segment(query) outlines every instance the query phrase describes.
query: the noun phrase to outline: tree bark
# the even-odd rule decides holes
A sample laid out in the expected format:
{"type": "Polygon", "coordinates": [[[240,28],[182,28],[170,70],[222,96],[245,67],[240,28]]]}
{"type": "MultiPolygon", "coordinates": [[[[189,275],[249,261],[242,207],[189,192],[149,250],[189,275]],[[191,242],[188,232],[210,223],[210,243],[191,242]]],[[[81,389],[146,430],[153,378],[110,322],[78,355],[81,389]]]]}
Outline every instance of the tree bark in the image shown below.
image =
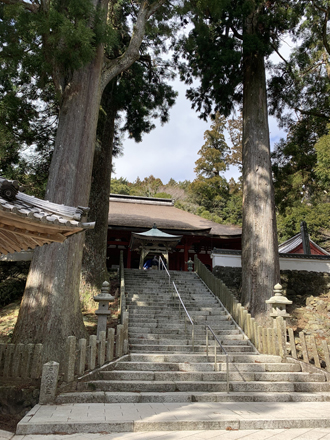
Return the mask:
{"type": "MultiPolygon", "coordinates": [[[[63,93],[59,117],[59,122],[46,193],[46,200],[71,206],[87,206],[89,199],[97,123],[102,91],[113,78],[126,69],[139,58],[139,49],[143,39],[147,20],[166,0],[158,0],[150,5],[148,0],[143,0],[141,4],[130,43],[125,53],[117,59],[105,63],[103,45],[97,46],[94,61],[77,71],[66,72],[71,79],[63,93]]],[[[62,245],[55,244],[36,250],[32,263],[13,336],[13,342],[31,342],[44,344],[44,359],[62,362],[66,337],[72,335],[79,337],[85,336],[79,298],[79,285],[84,233],[70,238],[62,245]]],[[[108,0],[93,0],[93,5],[99,4],[105,8],[108,0]]],[[[21,3],[20,0],[10,0],[14,3],[21,3]]]]}
{"type": "MultiPolygon", "coordinates": [[[[66,337],[70,335],[85,337],[85,330],[80,307],[79,294],[80,271],[84,238],[84,233],[69,237],[64,244],[53,244],[36,250],[32,262],[17,322],[14,331],[13,342],[26,342],[43,343],[45,360],[61,361],[66,337]]],[[[46,194],[48,200],[70,206],[88,206],[97,121],[101,95],[100,84],[104,48],[100,47],[93,62],[73,74],[70,93],[66,95],[61,107],[55,145],[46,194]]]]}
{"type": "MultiPolygon", "coordinates": [[[[267,308],[265,301],[271,297],[274,285],[279,282],[280,277],[276,221],[271,166],[265,73],[264,58],[262,52],[244,53],[243,128],[243,222],[242,245],[242,304],[247,306],[252,315],[258,319],[264,319],[267,308]]],[[[251,36],[254,31],[253,18],[250,17],[246,29],[247,34],[251,36]]]]}
{"type": "Polygon", "coordinates": [[[84,301],[89,302],[95,294],[99,293],[103,282],[107,280],[108,276],[106,264],[108,223],[110,185],[111,177],[113,143],[117,110],[113,103],[113,90],[116,85],[115,78],[107,87],[103,95],[101,103],[105,115],[99,118],[99,122],[100,126],[98,130],[99,134],[94,156],[91,190],[89,204],[90,209],[89,218],[90,221],[95,221],[95,226],[94,230],[87,231],[83,254],[81,277],[80,295],[84,297],[84,301]]]}

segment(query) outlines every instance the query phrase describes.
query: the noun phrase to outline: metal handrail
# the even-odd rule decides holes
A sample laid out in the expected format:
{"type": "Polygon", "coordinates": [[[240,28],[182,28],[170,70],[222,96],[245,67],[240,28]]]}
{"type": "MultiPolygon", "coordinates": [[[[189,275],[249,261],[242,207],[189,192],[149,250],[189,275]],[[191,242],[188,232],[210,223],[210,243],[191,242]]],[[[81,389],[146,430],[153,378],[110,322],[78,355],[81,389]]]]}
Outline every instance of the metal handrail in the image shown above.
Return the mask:
{"type": "Polygon", "coordinates": [[[207,324],[205,324],[206,330],[206,355],[208,359],[209,344],[208,341],[208,332],[209,330],[212,334],[214,338],[215,343],[214,346],[214,371],[218,371],[217,356],[217,349],[216,342],[218,343],[221,349],[225,354],[226,358],[226,390],[229,395],[229,363],[228,354],[223,346],[215,334],[212,328],[207,324]]]}
{"type": "MultiPolygon", "coordinates": [[[[182,306],[192,326],[192,349],[194,352],[195,336],[195,332],[194,323],[187,310],[180,295],[176,286],[175,282],[173,280],[173,286],[178,298],[179,298],[180,301],[179,304],[179,312],[181,316],[181,308],[180,303],[181,303],[182,306]]],[[[186,329],[186,316],[185,318],[185,331],[186,329]]]]}
{"type": "Polygon", "coordinates": [[[199,275],[199,274],[195,272],[195,273],[200,280],[208,290],[221,306],[230,318],[243,337],[253,349],[254,352],[259,354],[259,352],[256,347],[255,347],[247,336],[242,329],[237,323],[232,316],[228,310],[221,301],[214,293],[199,275]]]}
{"type": "MultiPolygon", "coordinates": [[[[192,326],[192,347],[194,351],[194,323],[187,310],[180,295],[176,286],[175,282],[173,280],[173,283],[174,289],[180,301],[179,304],[179,312],[181,316],[181,311],[180,302],[192,326]]],[[[160,262],[164,270],[165,270],[169,280],[169,285],[171,281],[171,276],[161,256],[160,255],[159,260],[160,262]]],[[[185,331],[186,329],[186,316],[185,318],[185,331]]],[[[174,300],[174,295],[172,295],[172,296],[174,300]]]]}
{"type": "Polygon", "coordinates": [[[167,275],[168,275],[169,282],[169,286],[170,284],[171,278],[170,273],[169,273],[165,264],[162,258],[161,257],[160,255],[159,260],[163,267],[163,270],[165,270],[167,275]]]}

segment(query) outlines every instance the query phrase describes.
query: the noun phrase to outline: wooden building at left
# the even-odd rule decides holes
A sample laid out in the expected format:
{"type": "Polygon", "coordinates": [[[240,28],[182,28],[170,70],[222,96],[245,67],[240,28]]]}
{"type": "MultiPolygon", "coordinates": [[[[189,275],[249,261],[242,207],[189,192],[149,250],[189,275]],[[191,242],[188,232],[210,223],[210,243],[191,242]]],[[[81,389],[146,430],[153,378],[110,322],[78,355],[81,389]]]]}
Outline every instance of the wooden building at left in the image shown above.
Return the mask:
{"type": "Polygon", "coordinates": [[[77,208],[61,205],[27,195],[19,191],[19,184],[15,181],[9,181],[0,177],[0,254],[4,255],[11,254],[27,250],[32,250],[39,246],[56,242],[61,243],[65,241],[67,237],[72,235],[94,227],[94,222],[90,223],[84,221],[87,215],[88,208],[79,207],[77,208]]]}

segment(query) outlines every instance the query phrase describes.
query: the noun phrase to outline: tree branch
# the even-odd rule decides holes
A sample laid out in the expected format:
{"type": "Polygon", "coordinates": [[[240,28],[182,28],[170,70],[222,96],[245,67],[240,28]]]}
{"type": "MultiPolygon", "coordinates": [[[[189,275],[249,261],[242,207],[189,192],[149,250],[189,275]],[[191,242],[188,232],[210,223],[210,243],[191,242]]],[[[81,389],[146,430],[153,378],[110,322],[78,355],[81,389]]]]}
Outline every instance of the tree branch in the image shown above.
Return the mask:
{"type": "Polygon", "coordinates": [[[330,55],[330,47],[327,38],[327,26],[329,18],[329,10],[325,11],[325,15],[324,19],[322,37],[324,46],[328,54],[330,55]]]}
{"type": "Polygon", "coordinates": [[[105,67],[102,73],[101,86],[102,93],[108,83],[116,76],[131,66],[140,56],[139,52],[142,41],[144,37],[147,20],[164,4],[169,0],[159,0],[155,2],[150,6],[148,0],[142,0],[140,8],[138,12],[136,22],[133,28],[133,33],[128,47],[123,55],[113,60],[106,61],[105,67]]]}
{"type": "Polygon", "coordinates": [[[243,40],[243,35],[242,35],[232,26],[230,26],[230,28],[232,31],[235,37],[241,40],[243,40]]]}
{"type": "Polygon", "coordinates": [[[312,116],[314,116],[324,119],[326,119],[328,122],[330,118],[328,115],[315,111],[310,110],[312,111],[303,110],[297,107],[294,108],[294,109],[302,114],[312,116]]]}
{"type": "Polygon", "coordinates": [[[24,7],[26,9],[34,13],[36,13],[39,9],[39,5],[34,3],[27,3],[26,1],[22,0],[0,0],[0,2],[9,5],[20,5],[24,7]]]}
{"type": "Polygon", "coordinates": [[[273,43],[270,43],[272,48],[273,48],[273,49],[282,60],[290,69],[290,71],[292,70],[291,67],[290,63],[282,56],[276,47],[273,43]]]}
{"type": "Polygon", "coordinates": [[[326,14],[327,10],[316,4],[317,3],[313,0],[312,1],[312,3],[315,8],[322,12],[325,12],[326,14]]]}

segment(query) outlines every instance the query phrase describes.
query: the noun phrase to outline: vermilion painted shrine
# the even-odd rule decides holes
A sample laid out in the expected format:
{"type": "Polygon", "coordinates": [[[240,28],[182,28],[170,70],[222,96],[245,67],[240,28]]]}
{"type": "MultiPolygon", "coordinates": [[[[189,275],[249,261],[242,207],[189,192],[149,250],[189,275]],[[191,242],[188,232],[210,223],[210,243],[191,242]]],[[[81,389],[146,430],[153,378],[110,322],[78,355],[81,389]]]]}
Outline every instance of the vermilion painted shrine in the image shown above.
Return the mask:
{"type": "MultiPolygon", "coordinates": [[[[229,225],[223,225],[213,222],[174,207],[174,202],[169,199],[154,198],[119,195],[110,195],[108,246],[108,267],[118,265],[120,250],[124,251],[124,260],[126,268],[139,268],[142,246],[134,246],[136,239],[131,241],[135,233],[143,233],[152,229],[155,223],[158,230],[173,236],[182,236],[180,242],[169,249],[169,269],[186,271],[189,257],[193,258],[195,254],[206,265],[211,268],[212,263],[210,254],[214,247],[237,250],[241,249],[241,228],[229,225]]],[[[163,257],[167,252],[165,243],[158,242],[164,245],[163,257]]],[[[161,252],[161,246],[159,246],[156,254],[161,252]]],[[[151,240],[145,244],[152,246],[151,240]]]]}

